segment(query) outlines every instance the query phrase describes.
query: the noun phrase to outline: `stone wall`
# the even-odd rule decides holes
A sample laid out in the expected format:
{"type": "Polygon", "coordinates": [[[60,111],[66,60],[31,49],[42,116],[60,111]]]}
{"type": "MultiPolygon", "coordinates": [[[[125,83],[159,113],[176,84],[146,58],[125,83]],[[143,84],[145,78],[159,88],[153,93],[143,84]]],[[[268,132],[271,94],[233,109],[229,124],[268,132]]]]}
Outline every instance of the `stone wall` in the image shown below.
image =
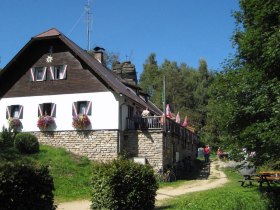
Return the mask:
{"type": "Polygon", "coordinates": [[[40,143],[43,144],[57,147],[61,147],[76,154],[86,156],[91,160],[104,161],[115,159],[118,155],[119,147],[120,146],[122,151],[126,151],[133,157],[141,157],[146,159],[147,163],[151,165],[156,170],[163,168],[168,164],[172,164],[176,159],[176,151],[179,155],[179,161],[190,155],[192,160],[196,158],[197,146],[190,141],[185,142],[177,136],[169,133],[165,135],[162,130],[135,130],[120,132],[121,142],[119,146],[119,130],[99,130],[97,131],[85,131],[81,132],[77,131],[71,131],[39,132],[32,132],[37,136],[40,143]]]}
{"type": "Polygon", "coordinates": [[[178,137],[178,136],[168,133],[165,138],[164,161],[164,165],[168,165],[166,164],[172,165],[174,159],[175,162],[180,161],[181,161],[188,156],[189,153],[191,153],[186,146],[186,142],[178,137]]]}
{"type": "Polygon", "coordinates": [[[158,169],[162,167],[163,161],[163,132],[161,131],[152,131],[154,130],[144,131],[139,130],[135,131],[136,130],[132,131],[125,131],[124,136],[123,146],[123,150],[129,153],[131,156],[136,157],[142,157],[146,158],[148,164],[149,164],[156,169],[158,169]]]}
{"type": "Polygon", "coordinates": [[[118,130],[109,131],[105,130],[101,130],[99,131],[85,131],[81,132],[77,131],[49,132],[33,132],[37,137],[40,143],[47,145],[64,148],[67,150],[79,155],[83,155],[87,157],[92,160],[102,161],[111,160],[116,158],[118,153],[118,130]]]}
{"type": "Polygon", "coordinates": [[[193,159],[197,158],[196,157],[196,145],[191,142],[185,142],[177,136],[169,133],[165,136],[163,131],[156,130],[152,130],[146,131],[136,130],[138,131],[125,131],[124,134],[123,149],[128,152],[129,152],[131,156],[136,157],[142,157],[146,158],[148,164],[149,164],[157,170],[160,168],[164,168],[167,164],[172,164],[174,159],[176,162],[176,152],[178,156],[180,161],[189,156],[193,159]]]}

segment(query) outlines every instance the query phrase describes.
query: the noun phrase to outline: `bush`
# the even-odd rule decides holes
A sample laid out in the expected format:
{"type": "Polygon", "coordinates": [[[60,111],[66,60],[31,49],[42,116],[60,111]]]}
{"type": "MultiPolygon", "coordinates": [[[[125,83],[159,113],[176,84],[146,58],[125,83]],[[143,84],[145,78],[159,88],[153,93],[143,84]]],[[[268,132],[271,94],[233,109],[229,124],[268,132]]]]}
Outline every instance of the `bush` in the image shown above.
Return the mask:
{"type": "Polygon", "coordinates": [[[39,151],[39,143],[37,137],[32,134],[28,133],[20,133],[16,135],[15,140],[15,146],[19,151],[20,152],[24,154],[29,154],[38,153],[39,151]]]}
{"type": "Polygon", "coordinates": [[[47,166],[37,166],[8,163],[5,164],[0,166],[0,206],[0,210],[13,210],[17,209],[24,210],[50,210],[55,209],[53,196],[54,187],[53,180],[49,173],[47,166]]]}
{"type": "Polygon", "coordinates": [[[126,160],[121,159],[106,163],[98,163],[94,165],[93,170],[93,180],[92,203],[91,209],[110,209],[112,210],[135,209],[139,210],[143,209],[147,210],[154,209],[156,192],[158,188],[158,184],[153,170],[150,166],[146,165],[142,165],[126,160]]]}
{"type": "Polygon", "coordinates": [[[12,130],[10,129],[8,129],[4,127],[2,127],[2,132],[0,134],[0,148],[8,147],[12,147],[14,143],[14,133],[10,131],[12,130]]]}

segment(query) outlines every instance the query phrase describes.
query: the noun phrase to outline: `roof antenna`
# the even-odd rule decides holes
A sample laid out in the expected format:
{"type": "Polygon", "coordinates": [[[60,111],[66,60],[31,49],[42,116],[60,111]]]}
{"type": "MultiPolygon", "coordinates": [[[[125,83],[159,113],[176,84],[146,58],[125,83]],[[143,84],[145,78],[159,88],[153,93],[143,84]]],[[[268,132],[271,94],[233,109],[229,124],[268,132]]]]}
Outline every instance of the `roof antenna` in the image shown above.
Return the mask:
{"type": "Polygon", "coordinates": [[[87,49],[89,52],[90,48],[90,40],[91,24],[91,20],[90,5],[90,0],[88,0],[88,4],[86,5],[85,6],[85,10],[87,17],[86,15],[87,27],[87,49]]]}

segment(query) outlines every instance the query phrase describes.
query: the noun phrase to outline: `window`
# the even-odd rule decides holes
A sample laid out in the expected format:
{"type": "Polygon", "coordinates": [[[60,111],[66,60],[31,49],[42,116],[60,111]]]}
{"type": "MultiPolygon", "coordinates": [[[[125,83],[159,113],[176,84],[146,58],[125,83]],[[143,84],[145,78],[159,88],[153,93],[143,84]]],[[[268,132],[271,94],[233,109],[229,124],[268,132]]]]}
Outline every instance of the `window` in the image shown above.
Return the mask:
{"type": "Polygon", "coordinates": [[[46,80],[46,73],[47,67],[33,67],[35,68],[31,68],[30,71],[30,81],[42,81],[46,80]]]}
{"type": "Polygon", "coordinates": [[[56,66],[54,67],[55,73],[55,79],[63,79],[63,70],[62,66],[56,66]]]}
{"type": "Polygon", "coordinates": [[[12,106],[7,106],[6,111],[6,116],[7,120],[9,118],[17,118],[22,119],[23,117],[23,106],[19,105],[10,105],[12,106]]]}
{"type": "Polygon", "coordinates": [[[38,116],[50,116],[55,117],[56,113],[56,104],[52,103],[42,103],[44,104],[39,104],[38,109],[38,116]]]}
{"type": "Polygon", "coordinates": [[[15,118],[19,118],[20,105],[19,107],[19,105],[15,105],[11,107],[11,117],[15,118]]]}
{"type": "Polygon", "coordinates": [[[86,114],[87,104],[87,102],[85,101],[80,101],[82,102],[78,102],[78,114],[86,114]]]}
{"type": "Polygon", "coordinates": [[[57,65],[55,66],[51,66],[50,69],[50,73],[51,77],[50,80],[59,80],[66,79],[67,67],[67,65],[57,65]]]}
{"type": "Polygon", "coordinates": [[[72,104],[72,115],[74,116],[83,114],[87,115],[91,115],[91,102],[89,101],[77,101],[72,104]]]}
{"type": "Polygon", "coordinates": [[[42,67],[39,67],[35,68],[36,81],[42,81],[43,79],[43,74],[44,72],[42,67]]]}

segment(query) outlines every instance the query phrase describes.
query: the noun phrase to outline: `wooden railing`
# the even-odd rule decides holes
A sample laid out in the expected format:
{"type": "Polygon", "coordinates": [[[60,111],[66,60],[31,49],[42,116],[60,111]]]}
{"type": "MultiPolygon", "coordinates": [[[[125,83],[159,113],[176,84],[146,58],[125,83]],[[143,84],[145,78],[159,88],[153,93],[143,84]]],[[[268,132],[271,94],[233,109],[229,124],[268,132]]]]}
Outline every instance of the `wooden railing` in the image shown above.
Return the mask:
{"type": "Polygon", "coordinates": [[[135,117],[127,118],[127,129],[130,130],[153,130],[151,129],[163,130],[167,132],[177,136],[181,139],[193,142],[193,143],[198,142],[198,140],[197,135],[186,128],[177,123],[173,120],[166,118],[166,120],[164,124],[164,119],[160,116],[150,116],[148,117],[135,117]],[[165,128],[164,130],[164,126],[165,124],[165,128]]]}
{"type": "Polygon", "coordinates": [[[163,127],[163,125],[161,121],[161,117],[159,116],[150,116],[148,117],[137,117],[127,118],[127,129],[130,130],[137,130],[154,129],[162,129],[163,127]]]}

